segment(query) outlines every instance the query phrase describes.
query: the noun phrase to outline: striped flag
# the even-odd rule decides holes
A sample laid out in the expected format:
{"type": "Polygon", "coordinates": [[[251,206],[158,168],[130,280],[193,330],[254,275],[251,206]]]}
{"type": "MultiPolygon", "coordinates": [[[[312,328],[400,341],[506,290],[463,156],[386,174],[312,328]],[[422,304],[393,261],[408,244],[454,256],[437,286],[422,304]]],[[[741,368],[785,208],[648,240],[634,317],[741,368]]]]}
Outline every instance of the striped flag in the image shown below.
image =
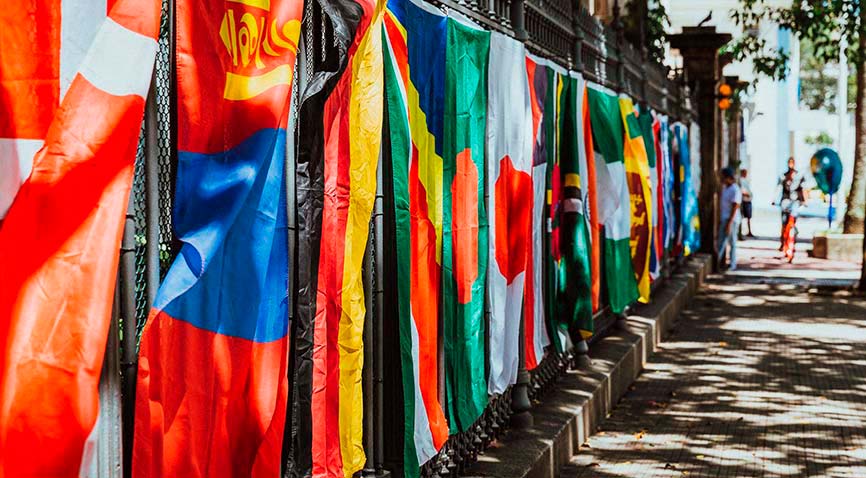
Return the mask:
{"type": "Polygon", "coordinates": [[[650,185],[650,172],[646,148],[642,134],[641,126],[635,113],[635,107],[631,99],[626,97],[620,97],[620,105],[625,136],[624,145],[624,156],[628,187],[630,192],[631,216],[631,238],[630,242],[633,265],[638,285],[639,296],[638,300],[643,303],[648,303],[650,298],[650,278],[649,269],[650,259],[653,215],[651,190],[650,185]]]}
{"type": "Polygon", "coordinates": [[[524,45],[508,36],[494,32],[490,38],[490,47],[487,92],[488,96],[486,141],[488,154],[487,174],[488,210],[492,212],[489,223],[488,303],[490,312],[489,347],[488,363],[489,367],[488,394],[501,394],[517,379],[520,323],[523,306],[532,209],[530,199],[533,193],[532,162],[531,112],[524,45]]]}
{"type": "Polygon", "coordinates": [[[360,21],[355,28],[354,40],[348,48],[346,69],[325,103],[323,119],[324,145],[324,187],[314,341],[312,389],[312,476],[316,478],[341,478],[350,476],[363,468],[366,460],[363,448],[363,394],[361,377],[364,351],[363,336],[365,305],[362,277],[362,264],[368,238],[369,224],[376,192],[376,173],[381,143],[383,115],[383,72],[381,22],[381,8],[372,0],[358,0],[353,3],[363,8],[360,21]]]}
{"type": "Polygon", "coordinates": [[[159,289],[140,343],[132,474],[136,478],[175,476],[271,477],[279,474],[287,401],[288,318],[289,306],[285,162],[290,91],[300,26],[301,3],[295,0],[241,0],[232,2],[187,0],[177,2],[178,168],[173,225],[183,246],[159,289]]]}
{"type": "Polygon", "coordinates": [[[561,244],[563,257],[560,275],[563,279],[559,284],[560,320],[564,320],[568,330],[579,333],[581,338],[586,339],[592,336],[594,329],[593,325],[591,280],[590,234],[586,206],[581,166],[586,164],[584,144],[580,122],[582,105],[583,77],[576,73],[572,73],[564,79],[564,86],[560,104],[560,135],[558,140],[563,191],[561,202],[561,244]]]}
{"type": "Polygon", "coordinates": [[[443,111],[445,88],[446,17],[432,6],[407,0],[389,0],[384,18],[385,86],[393,180],[396,232],[398,312],[404,405],[404,475],[418,478],[421,466],[438,452],[448,437],[448,426],[438,397],[438,331],[441,294],[443,162],[443,111]]]}
{"type": "Polygon", "coordinates": [[[480,416],[488,402],[484,351],[485,331],[484,310],[488,247],[488,226],[483,194],[485,181],[484,155],[487,99],[487,68],[490,33],[472,25],[466,20],[449,15],[447,23],[443,166],[443,241],[442,264],[443,295],[442,304],[443,332],[445,343],[446,412],[454,433],[467,430],[480,416]]]}
{"type": "Polygon", "coordinates": [[[0,211],[0,269],[3,275],[0,290],[0,439],[0,477],[48,476],[73,478],[86,474],[96,453],[92,443],[98,411],[98,385],[110,322],[120,244],[132,177],[137,141],[157,47],[160,2],[152,0],[84,1],[37,0],[4,4],[0,16],[0,211]]]}
{"type": "Polygon", "coordinates": [[[549,133],[553,120],[553,107],[548,108],[553,92],[553,73],[546,61],[529,55],[526,60],[532,118],[532,136],[533,140],[532,169],[533,192],[532,199],[531,243],[527,249],[527,270],[525,288],[524,310],[526,363],[527,370],[533,370],[544,357],[545,349],[550,343],[545,320],[544,267],[546,232],[545,210],[547,185],[547,171],[549,156],[554,155],[554,148],[549,145],[554,135],[549,133]]]}
{"type": "Polygon", "coordinates": [[[638,297],[637,285],[631,259],[630,240],[631,220],[630,199],[624,163],[624,130],[619,101],[614,93],[606,91],[601,87],[593,84],[588,89],[588,95],[596,169],[598,198],[598,222],[604,225],[604,275],[607,288],[609,305],[614,313],[620,313],[638,297]]]}
{"type": "Polygon", "coordinates": [[[591,301],[593,314],[601,309],[601,237],[602,225],[599,221],[598,198],[598,185],[592,133],[591,116],[588,98],[588,89],[583,78],[579,76],[578,99],[578,111],[581,116],[579,135],[582,141],[582,148],[580,157],[581,183],[581,189],[583,193],[584,209],[589,223],[590,245],[591,301]]]}
{"type": "Polygon", "coordinates": [[[551,111],[548,133],[552,141],[547,145],[549,149],[547,173],[547,210],[546,219],[548,236],[546,261],[547,318],[555,350],[561,353],[571,348],[571,342],[568,333],[568,323],[563,320],[560,291],[564,288],[565,279],[561,274],[564,270],[562,248],[562,207],[563,191],[560,159],[561,121],[562,110],[561,106],[565,82],[565,70],[552,64],[552,90],[549,96],[550,102],[547,111],[551,111]]]}

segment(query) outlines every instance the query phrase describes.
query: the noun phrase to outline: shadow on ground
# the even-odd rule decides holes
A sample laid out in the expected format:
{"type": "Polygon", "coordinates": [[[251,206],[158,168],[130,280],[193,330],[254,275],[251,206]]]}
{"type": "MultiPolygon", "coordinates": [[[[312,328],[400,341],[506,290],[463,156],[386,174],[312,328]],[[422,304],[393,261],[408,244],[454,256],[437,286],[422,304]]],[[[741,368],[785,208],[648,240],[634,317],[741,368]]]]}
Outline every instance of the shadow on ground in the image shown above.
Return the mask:
{"type": "Polygon", "coordinates": [[[562,477],[866,477],[866,301],[848,291],[787,280],[761,281],[714,277],[678,321],[659,352],[653,356],[642,375],[576,457],[562,471],[562,477]]]}

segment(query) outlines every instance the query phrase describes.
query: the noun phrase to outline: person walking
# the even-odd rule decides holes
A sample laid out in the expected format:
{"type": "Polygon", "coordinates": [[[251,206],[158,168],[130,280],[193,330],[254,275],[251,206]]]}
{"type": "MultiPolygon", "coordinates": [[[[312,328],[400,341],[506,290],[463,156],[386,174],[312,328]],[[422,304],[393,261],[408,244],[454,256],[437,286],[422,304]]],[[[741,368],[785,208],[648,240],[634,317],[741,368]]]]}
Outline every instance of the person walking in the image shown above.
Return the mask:
{"type": "Polygon", "coordinates": [[[746,227],[747,232],[744,236],[741,226],[739,236],[741,239],[745,237],[754,238],[751,227],[752,209],[752,202],[750,182],[747,169],[741,169],[739,179],[739,184],[742,196],[742,217],[746,227]]]}
{"type": "Polygon", "coordinates": [[[733,168],[726,167],[721,170],[723,188],[721,193],[720,210],[720,223],[719,228],[720,240],[718,254],[719,265],[722,269],[726,256],[729,264],[728,271],[735,271],[737,266],[736,246],[741,214],[740,209],[742,201],[742,193],[737,183],[733,168]]]}
{"type": "Polygon", "coordinates": [[[778,179],[776,193],[777,200],[772,204],[780,206],[781,213],[780,245],[779,250],[783,252],[785,245],[785,229],[790,217],[793,205],[798,202],[803,202],[805,199],[804,179],[795,168],[795,161],[793,157],[789,157],[787,164],[787,169],[778,179]]]}

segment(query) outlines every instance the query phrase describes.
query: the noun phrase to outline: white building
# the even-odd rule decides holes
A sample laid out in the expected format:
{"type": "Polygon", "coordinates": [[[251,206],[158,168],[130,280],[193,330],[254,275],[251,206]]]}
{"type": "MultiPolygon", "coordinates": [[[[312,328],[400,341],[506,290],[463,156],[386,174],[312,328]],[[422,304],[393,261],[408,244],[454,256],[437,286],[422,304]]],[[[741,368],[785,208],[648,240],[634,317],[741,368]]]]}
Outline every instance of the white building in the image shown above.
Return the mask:
{"type": "MultiPolygon", "coordinates": [[[[750,170],[755,208],[769,208],[774,198],[777,178],[785,169],[788,157],[793,156],[800,171],[809,173],[809,160],[817,148],[805,142],[808,136],[825,132],[833,138],[833,146],[840,154],[845,170],[841,195],[836,198],[844,198],[850,184],[854,150],[853,129],[853,114],[848,114],[841,122],[837,115],[821,111],[803,110],[799,104],[800,64],[799,45],[796,39],[789,31],[781,29],[775,24],[762,24],[759,33],[770,46],[786,50],[791,54],[790,73],[781,83],[761,77],[754,90],[744,99],[745,154],[740,156],[744,166],[750,170]],[[842,132],[842,146],[839,145],[840,123],[842,132]]],[[[730,12],[739,6],[739,0],[661,0],[672,22],[671,33],[679,33],[683,26],[695,26],[712,11],[712,18],[705,25],[715,26],[718,31],[732,33],[736,39],[742,33],[730,18],[730,12]]],[[[740,80],[752,81],[755,77],[751,62],[736,62],[725,67],[724,76],[739,76],[740,80]]],[[[668,63],[678,67],[677,51],[668,54],[668,63]]],[[[778,0],[777,5],[790,5],[791,0],[778,0]]]]}

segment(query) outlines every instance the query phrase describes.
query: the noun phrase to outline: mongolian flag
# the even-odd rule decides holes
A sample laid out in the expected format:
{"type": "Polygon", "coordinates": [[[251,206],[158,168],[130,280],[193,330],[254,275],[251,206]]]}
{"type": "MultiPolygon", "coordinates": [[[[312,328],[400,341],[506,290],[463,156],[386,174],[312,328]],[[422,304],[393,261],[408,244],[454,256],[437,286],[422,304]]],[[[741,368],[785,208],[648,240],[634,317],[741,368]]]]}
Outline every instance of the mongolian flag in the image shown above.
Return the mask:
{"type": "Polygon", "coordinates": [[[653,204],[650,183],[650,171],[647,156],[647,150],[632,100],[626,97],[621,97],[620,102],[624,132],[624,157],[627,180],[630,193],[631,219],[630,247],[635,275],[637,280],[639,295],[638,300],[643,303],[648,303],[650,298],[650,276],[649,271],[652,231],[653,204]]]}
{"type": "MultiPolygon", "coordinates": [[[[484,164],[487,99],[487,68],[490,33],[471,25],[467,19],[448,16],[447,27],[444,122],[442,280],[443,284],[442,311],[445,354],[446,408],[452,432],[465,431],[480,417],[488,402],[485,368],[485,335],[484,310],[488,249],[487,215],[484,202],[485,169],[484,164]]],[[[424,45],[425,55],[429,55],[431,47],[424,45]]]]}
{"type": "Polygon", "coordinates": [[[389,0],[384,18],[385,88],[390,141],[389,156],[392,165],[396,231],[398,312],[404,405],[404,476],[417,478],[421,466],[438,453],[448,436],[448,426],[438,396],[438,333],[441,293],[443,139],[445,79],[446,16],[430,5],[409,0],[389,0]]]}
{"type": "Polygon", "coordinates": [[[98,386],[109,329],[121,239],[133,174],[133,166],[147,92],[150,85],[159,28],[160,2],[152,0],[91,1],[36,0],[3,4],[0,21],[0,222],[0,290],[0,477],[77,477],[89,470],[96,453],[93,441],[98,411],[98,386]]]}
{"type": "Polygon", "coordinates": [[[583,78],[578,74],[571,74],[563,78],[564,86],[560,101],[559,147],[561,183],[563,187],[562,193],[560,219],[561,230],[560,243],[563,258],[561,267],[558,297],[560,321],[564,319],[569,330],[580,334],[581,340],[591,337],[594,331],[592,306],[590,250],[591,246],[590,225],[587,218],[585,195],[582,188],[581,168],[586,162],[582,128],[580,124],[584,83],[583,78]]]}
{"type": "MultiPolygon", "coordinates": [[[[354,32],[354,40],[349,45],[344,70],[324,105],[323,125],[324,149],[319,160],[324,162],[324,192],[314,334],[312,393],[312,476],[318,478],[347,478],[363,468],[366,459],[363,448],[363,396],[361,375],[363,366],[363,331],[366,312],[362,279],[362,263],[368,239],[369,225],[376,192],[376,174],[381,145],[383,116],[383,60],[381,26],[381,8],[372,0],[345,2],[349,6],[356,4],[361,8],[360,21],[355,25],[353,20],[346,23],[354,32]]],[[[298,134],[304,134],[305,123],[298,134]]],[[[332,19],[336,24],[344,19],[332,19]]]]}
{"type": "Polygon", "coordinates": [[[243,1],[185,0],[177,2],[178,168],[173,223],[182,246],[157,295],[140,343],[133,457],[133,477],[273,477],[280,473],[288,388],[289,269],[285,179],[287,140],[286,130],[302,6],[298,0],[243,1]]]}
{"type": "Polygon", "coordinates": [[[601,239],[602,225],[599,221],[598,200],[598,186],[592,134],[592,129],[588,96],[588,89],[585,81],[582,77],[578,77],[578,111],[581,116],[579,133],[582,145],[580,157],[581,183],[581,189],[583,196],[584,207],[589,225],[590,241],[591,300],[593,314],[601,309],[601,239]]]}
{"type": "Polygon", "coordinates": [[[609,303],[613,312],[619,314],[639,296],[631,257],[630,241],[631,223],[630,198],[624,163],[624,129],[619,101],[615,95],[596,85],[589,85],[587,98],[589,103],[597,181],[596,185],[598,193],[598,222],[604,225],[604,272],[609,303]]]}
{"type": "Polygon", "coordinates": [[[545,349],[550,343],[545,321],[544,268],[545,240],[547,236],[544,216],[546,201],[548,156],[554,154],[554,147],[548,147],[548,141],[552,142],[554,135],[548,133],[554,118],[553,107],[548,108],[553,94],[553,71],[546,61],[529,55],[526,60],[532,120],[532,137],[533,141],[532,162],[532,178],[533,184],[530,243],[527,248],[527,266],[524,305],[525,349],[525,363],[528,370],[533,370],[544,357],[545,349]]]}
{"type": "Polygon", "coordinates": [[[488,394],[501,394],[517,380],[520,322],[523,310],[524,285],[527,274],[527,254],[530,244],[533,185],[532,180],[532,117],[528,87],[525,46],[520,42],[500,33],[491,33],[487,93],[487,149],[489,160],[487,166],[488,209],[491,213],[489,229],[491,239],[489,243],[488,296],[490,326],[488,363],[490,371],[488,385],[488,394]]]}

